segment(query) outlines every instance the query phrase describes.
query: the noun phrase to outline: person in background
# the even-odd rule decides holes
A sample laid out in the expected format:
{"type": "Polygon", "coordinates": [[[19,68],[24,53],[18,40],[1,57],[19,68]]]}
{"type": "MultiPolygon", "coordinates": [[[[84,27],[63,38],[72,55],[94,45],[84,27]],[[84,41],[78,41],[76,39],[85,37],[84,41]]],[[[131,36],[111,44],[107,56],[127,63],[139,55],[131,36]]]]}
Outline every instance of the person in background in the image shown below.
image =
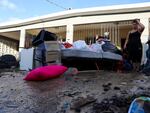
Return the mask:
{"type": "Polygon", "coordinates": [[[138,19],[134,19],[136,20],[133,20],[132,25],[132,29],[133,30],[129,31],[124,47],[125,50],[127,50],[129,58],[133,66],[133,70],[136,71],[138,71],[140,66],[142,55],[142,46],[141,39],[141,35],[144,30],[145,26],[141,23],[140,22],[138,19]]]}
{"type": "Polygon", "coordinates": [[[109,40],[109,35],[111,34],[108,32],[104,32],[104,39],[109,40]]]}
{"type": "Polygon", "coordinates": [[[150,40],[148,40],[146,44],[148,44],[148,48],[146,52],[147,61],[145,65],[144,66],[143,70],[141,72],[148,76],[150,76],[150,40]]]}

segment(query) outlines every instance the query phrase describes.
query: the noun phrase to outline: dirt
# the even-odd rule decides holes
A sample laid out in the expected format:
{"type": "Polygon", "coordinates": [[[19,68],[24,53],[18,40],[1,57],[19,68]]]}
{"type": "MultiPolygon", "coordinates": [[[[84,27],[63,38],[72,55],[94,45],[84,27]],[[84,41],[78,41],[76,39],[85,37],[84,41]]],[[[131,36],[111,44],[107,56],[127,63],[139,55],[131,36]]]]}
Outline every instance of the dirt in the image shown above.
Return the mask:
{"type": "Polygon", "coordinates": [[[68,76],[66,75],[59,78],[42,82],[29,82],[22,80],[28,72],[1,72],[0,75],[0,113],[127,113],[130,104],[134,98],[141,96],[150,96],[150,77],[145,76],[139,73],[121,73],[102,71],[91,71],[89,72],[82,72],[74,76],[68,76]]]}

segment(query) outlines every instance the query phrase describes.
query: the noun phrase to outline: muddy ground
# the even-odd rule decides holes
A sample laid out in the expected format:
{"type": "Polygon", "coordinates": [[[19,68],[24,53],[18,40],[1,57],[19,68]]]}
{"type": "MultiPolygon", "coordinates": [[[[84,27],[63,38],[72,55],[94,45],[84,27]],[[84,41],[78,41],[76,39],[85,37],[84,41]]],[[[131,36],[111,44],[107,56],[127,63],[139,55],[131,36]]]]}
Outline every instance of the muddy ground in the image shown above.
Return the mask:
{"type": "Polygon", "coordinates": [[[150,96],[150,77],[148,77],[138,73],[121,73],[102,71],[96,72],[95,70],[90,72],[82,72],[74,76],[63,76],[59,78],[42,82],[28,82],[23,80],[27,72],[1,72],[0,75],[0,113],[127,113],[128,108],[132,100],[136,97],[141,96],[150,96]]]}

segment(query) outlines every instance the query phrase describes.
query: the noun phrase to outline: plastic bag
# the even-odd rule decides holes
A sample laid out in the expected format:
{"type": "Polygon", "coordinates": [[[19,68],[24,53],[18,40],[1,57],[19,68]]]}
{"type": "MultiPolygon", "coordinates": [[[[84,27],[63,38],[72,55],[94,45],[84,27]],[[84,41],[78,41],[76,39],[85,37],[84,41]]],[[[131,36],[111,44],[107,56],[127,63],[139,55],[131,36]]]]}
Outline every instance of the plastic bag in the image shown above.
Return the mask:
{"type": "Polygon", "coordinates": [[[100,44],[96,43],[97,44],[92,44],[90,47],[91,50],[95,52],[99,52],[98,53],[102,52],[102,48],[100,44]]]}
{"type": "Polygon", "coordinates": [[[89,49],[86,43],[84,42],[86,41],[80,40],[76,41],[73,43],[73,48],[78,49],[89,49]]]}

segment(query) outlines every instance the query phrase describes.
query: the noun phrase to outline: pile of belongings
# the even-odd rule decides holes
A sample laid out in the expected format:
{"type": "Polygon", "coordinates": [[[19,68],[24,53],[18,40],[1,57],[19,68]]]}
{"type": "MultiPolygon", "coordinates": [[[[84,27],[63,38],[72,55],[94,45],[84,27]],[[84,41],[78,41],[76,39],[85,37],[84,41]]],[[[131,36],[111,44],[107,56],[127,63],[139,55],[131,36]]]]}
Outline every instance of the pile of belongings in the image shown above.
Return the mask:
{"type": "Polygon", "coordinates": [[[57,35],[51,32],[47,31],[43,29],[44,30],[41,30],[37,36],[37,37],[34,38],[32,42],[32,44],[34,47],[34,55],[33,60],[34,68],[47,65],[46,60],[46,51],[47,53],[46,47],[44,42],[47,41],[56,41],[57,39],[57,35]]]}
{"type": "Polygon", "coordinates": [[[88,46],[84,40],[80,40],[76,41],[72,44],[64,43],[61,44],[61,55],[63,65],[67,66],[68,67],[75,67],[79,70],[97,70],[101,69],[98,67],[100,66],[102,70],[103,69],[110,70],[115,70],[118,61],[122,61],[122,54],[121,50],[120,50],[108,39],[104,39],[97,41],[97,42],[90,45],[89,44],[88,46]]]}
{"type": "Polygon", "coordinates": [[[17,61],[15,56],[11,55],[4,55],[0,57],[0,69],[4,69],[14,67],[18,66],[17,65],[17,61]]]}
{"type": "Polygon", "coordinates": [[[67,48],[72,49],[84,50],[96,52],[98,53],[103,52],[108,52],[115,53],[121,55],[122,55],[122,53],[110,40],[106,39],[101,39],[103,40],[97,41],[97,42],[90,45],[87,45],[85,41],[84,40],[80,40],[76,41],[72,44],[68,43],[63,43],[62,47],[61,45],[62,49],[69,49],[67,48]]]}

